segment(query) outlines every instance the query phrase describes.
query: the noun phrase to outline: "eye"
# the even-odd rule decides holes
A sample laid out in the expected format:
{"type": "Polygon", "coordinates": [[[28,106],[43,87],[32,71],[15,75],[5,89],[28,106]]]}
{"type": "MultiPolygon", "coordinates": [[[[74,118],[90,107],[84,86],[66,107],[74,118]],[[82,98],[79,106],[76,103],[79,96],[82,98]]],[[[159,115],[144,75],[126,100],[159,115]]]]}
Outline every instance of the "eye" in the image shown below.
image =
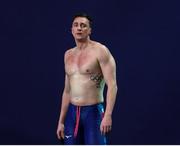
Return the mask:
{"type": "Polygon", "coordinates": [[[78,23],[74,23],[73,26],[76,27],[78,26],[78,23]]]}
{"type": "Polygon", "coordinates": [[[83,28],[87,27],[87,25],[83,23],[79,26],[81,26],[83,28]]]}

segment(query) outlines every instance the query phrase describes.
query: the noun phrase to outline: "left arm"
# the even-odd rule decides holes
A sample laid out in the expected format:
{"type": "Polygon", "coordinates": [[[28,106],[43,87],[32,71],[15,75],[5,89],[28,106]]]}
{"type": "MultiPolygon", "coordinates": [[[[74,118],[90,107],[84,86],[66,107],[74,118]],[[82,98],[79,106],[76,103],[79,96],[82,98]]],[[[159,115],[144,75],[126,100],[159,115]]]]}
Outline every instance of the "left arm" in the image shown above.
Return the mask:
{"type": "Polygon", "coordinates": [[[116,74],[116,65],[115,61],[113,57],[109,51],[106,47],[103,47],[100,54],[99,55],[99,62],[107,87],[106,104],[106,108],[105,112],[104,117],[101,123],[101,127],[100,128],[102,133],[104,134],[110,131],[111,130],[112,122],[112,114],[116,98],[117,91],[116,74]]]}

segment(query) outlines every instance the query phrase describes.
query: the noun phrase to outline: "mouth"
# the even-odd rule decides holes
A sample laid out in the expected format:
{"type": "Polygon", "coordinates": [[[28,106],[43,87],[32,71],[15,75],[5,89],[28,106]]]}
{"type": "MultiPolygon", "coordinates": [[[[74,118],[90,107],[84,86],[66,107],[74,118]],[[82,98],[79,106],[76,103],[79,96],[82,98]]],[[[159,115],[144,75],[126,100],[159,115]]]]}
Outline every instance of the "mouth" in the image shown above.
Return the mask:
{"type": "Polygon", "coordinates": [[[78,35],[82,35],[82,33],[75,33],[78,35]]]}

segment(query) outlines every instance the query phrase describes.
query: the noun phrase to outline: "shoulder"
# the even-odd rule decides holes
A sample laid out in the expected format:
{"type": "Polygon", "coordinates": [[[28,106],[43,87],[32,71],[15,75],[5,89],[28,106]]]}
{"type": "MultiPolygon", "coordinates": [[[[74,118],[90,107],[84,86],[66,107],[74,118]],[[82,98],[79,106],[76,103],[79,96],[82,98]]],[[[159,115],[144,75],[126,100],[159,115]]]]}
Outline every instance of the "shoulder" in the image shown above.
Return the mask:
{"type": "Polygon", "coordinates": [[[98,60],[101,65],[109,64],[113,64],[111,65],[115,66],[115,61],[113,56],[109,50],[106,46],[98,42],[94,42],[96,43],[96,48],[95,46],[96,50],[96,55],[98,60]]]}
{"type": "Polygon", "coordinates": [[[94,42],[95,44],[96,54],[99,61],[103,61],[101,60],[106,61],[107,60],[112,56],[109,50],[105,45],[98,42],[94,42]]]}
{"type": "Polygon", "coordinates": [[[66,50],[64,54],[64,58],[65,60],[70,56],[71,56],[74,49],[73,48],[69,48],[71,49],[66,50]]]}
{"type": "Polygon", "coordinates": [[[74,49],[75,48],[71,48],[67,50],[66,50],[64,54],[65,57],[72,54],[72,53],[74,49]]]}

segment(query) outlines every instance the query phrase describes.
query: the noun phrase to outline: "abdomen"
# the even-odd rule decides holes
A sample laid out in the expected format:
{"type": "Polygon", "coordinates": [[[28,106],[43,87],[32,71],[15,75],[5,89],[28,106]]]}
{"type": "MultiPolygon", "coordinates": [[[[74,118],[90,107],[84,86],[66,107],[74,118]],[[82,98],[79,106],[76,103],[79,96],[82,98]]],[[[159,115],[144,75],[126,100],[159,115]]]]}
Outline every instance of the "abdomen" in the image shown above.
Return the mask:
{"type": "Polygon", "coordinates": [[[104,82],[103,79],[100,85],[102,86],[97,87],[96,83],[91,80],[89,75],[75,74],[70,77],[71,99],[71,100],[74,104],[79,105],[89,105],[101,102],[103,102],[103,96],[104,82]]]}

